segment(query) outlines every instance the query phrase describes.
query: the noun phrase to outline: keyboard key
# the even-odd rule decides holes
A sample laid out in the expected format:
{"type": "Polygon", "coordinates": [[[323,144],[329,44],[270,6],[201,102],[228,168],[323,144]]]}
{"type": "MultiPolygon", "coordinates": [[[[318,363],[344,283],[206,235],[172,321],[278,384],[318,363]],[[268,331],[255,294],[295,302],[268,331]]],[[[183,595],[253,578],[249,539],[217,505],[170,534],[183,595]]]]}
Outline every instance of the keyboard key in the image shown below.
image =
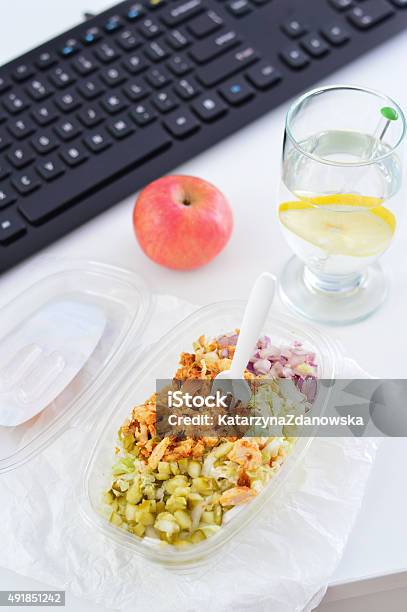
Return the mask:
{"type": "Polygon", "coordinates": [[[187,109],[181,109],[175,111],[165,118],[164,125],[173,136],[181,139],[191,135],[199,129],[200,129],[200,124],[196,117],[187,109]]]}
{"type": "Polygon", "coordinates": [[[101,71],[100,76],[107,86],[112,87],[119,85],[124,82],[127,78],[127,76],[122,69],[118,66],[111,66],[113,67],[106,68],[101,71]]]}
{"type": "Polygon", "coordinates": [[[59,50],[59,54],[63,57],[69,57],[73,55],[79,50],[80,46],[79,42],[75,39],[71,38],[65,41],[65,42],[59,50]]]}
{"type": "Polygon", "coordinates": [[[40,183],[36,176],[32,173],[24,173],[14,176],[11,181],[11,182],[16,191],[22,195],[25,195],[31,192],[40,187],[40,183]]]}
{"type": "Polygon", "coordinates": [[[192,103],[192,107],[195,112],[203,121],[210,122],[219,118],[225,114],[228,110],[228,108],[217,94],[213,93],[209,94],[204,93],[197,100],[192,103]]]}
{"type": "Polygon", "coordinates": [[[182,22],[187,20],[191,17],[201,12],[204,8],[202,0],[184,0],[184,1],[176,3],[176,5],[171,6],[162,12],[161,17],[165,24],[171,27],[177,25],[182,22]]]}
{"type": "Polygon", "coordinates": [[[0,161],[0,180],[2,180],[6,178],[6,177],[10,175],[11,171],[10,167],[7,165],[5,161],[0,161]]]}
{"type": "Polygon", "coordinates": [[[103,63],[108,63],[118,58],[119,55],[115,47],[111,44],[106,43],[102,43],[96,48],[95,53],[96,57],[103,63]]]}
{"type": "Polygon", "coordinates": [[[302,47],[307,51],[307,53],[313,57],[321,57],[327,54],[330,50],[328,45],[319,35],[315,34],[309,34],[302,39],[301,42],[302,47]]]}
{"type": "Polygon", "coordinates": [[[4,150],[12,144],[12,141],[9,135],[2,130],[1,132],[0,130],[0,151],[4,150]]]}
{"type": "Polygon", "coordinates": [[[34,124],[28,119],[18,119],[15,121],[11,121],[7,127],[11,135],[18,139],[27,137],[34,132],[35,128],[34,124]]]}
{"type": "Polygon", "coordinates": [[[147,44],[145,48],[145,52],[149,59],[154,62],[157,62],[168,57],[169,51],[167,47],[161,42],[154,41],[148,44],[147,44]]]}
{"type": "Polygon", "coordinates": [[[98,124],[103,120],[105,116],[99,107],[95,106],[87,106],[78,113],[78,117],[82,124],[86,127],[93,127],[98,124]]]}
{"type": "Polygon", "coordinates": [[[309,64],[309,59],[298,46],[292,46],[287,48],[280,54],[282,59],[290,68],[295,69],[299,69],[303,68],[309,64]]]}
{"type": "Polygon", "coordinates": [[[177,29],[172,31],[166,36],[166,40],[171,47],[176,51],[184,48],[191,42],[190,38],[182,31],[177,29]]]}
{"type": "Polygon", "coordinates": [[[12,85],[10,80],[8,78],[4,77],[0,77],[0,93],[2,93],[8,90],[11,86],[12,85]]]}
{"type": "Polygon", "coordinates": [[[54,101],[58,108],[63,112],[70,112],[80,107],[82,103],[78,95],[73,91],[68,91],[70,92],[60,93],[55,97],[54,101]]]}
{"type": "Polygon", "coordinates": [[[36,101],[41,100],[49,96],[53,91],[51,87],[44,81],[35,77],[25,88],[28,94],[32,99],[36,101]]]}
{"type": "Polygon", "coordinates": [[[247,77],[252,84],[258,89],[265,90],[273,86],[277,83],[282,79],[281,73],[270,63],[266,61],[264,61],[257,64],[247,72],[247,77]]]}
{"type": "Polygon", "coordinates": [[[30,151],[26,145],[18,145],[13,147],[8,151],[7,157],[10,162],[15,168],[19,169],[25,167],[33,161],[34,157],[33,153],[30,151]]]}
{"type": "Polygon", "coordinates": [[[152,98],[152,103],[160,112],[165,113],[175,109],[178,105],[177,101],[174,99],[168,91],[161,91],[154,94],[152,98]]]}
{"type": "MultiPolygon", "coordinates": [[[[0,217],[0,244],[7,245],[11,243],[16,240],[26,232],[26,227],[18,215],[13,211],[8,211],[7,213],[3,213],[0,217]]],[[[1,202],[0,205],[1,208],[1,202]]]]}
{"type": "Polygon", "coordinates": [[[134,128],[130,122],[126,117],[121,117],[116,119],[109,123],[108,122],[107,128],[112,136],[113,136],[117,139],[121,139],[126,137],[130,135],[134,130],[134,128]]]}
{"type": "Polygon", "coordinates": [[[9,189],[8,188],[0,187],[0,209],[5,208],[11,204],[16,201],[16,197],[14,193],[9,189]]]}
{"type": "Polygon", "coordinates": [[[237,72],[255,62],[258,57],[257,52],[249,45],[242,45],[236,50],[228,53],[222,57],[213,61],[200,70],[197,75],[198,80],[204,85],[210,88],[229,77],[233,76],[237,72]]]}
{"type": "Polygon", "coordinates": [[[102,33],[99,27],[92,27],[88,29],[87,29],[83,35],[82,40],[85,45],[91,45],[101,38],[102,37],[102,33]]]}
{"type": "Polygon", "coordinates": [[[290,18],[290,19],[284,22],[282,26],[282,30],[291,38],[297,38],[301,36],[306,33],[307,29],[304,23],[299,20],[294,18],[290,18]]]}
{"type": "Polygon", "coordinates": [[[190,54],[195,61],[199,63],[205,63],[215,58],[236,45],[240,42],[238,35],[234,30],[223,32],[215,36],[198,43],[191,49],[190,54]]]}
{"type": "MultiPolygon", "coordinates": [[[[11,73],[14,80],[18,82],[24,81],[33,75],[34,71],[29,65],[25,64],[20,64],[11,73]]],[[[12,84],[10,80],[6,77],[0,77],[0,91],[1,93],[5,91],[10,88],[12,84]]]]}
{"type": "Polygon", "coordinates": [[[354,8],[348,13],[347,17],[351,24],[359,29],[366,30],[380,23],[394,14],[396,12],[386,0],[366,0],[363,4],[354,8]]]}
{"type": "Polygon", "coordinates": [[[108,33],[112,33],[117,31],[123,26],[123,22],[119,15],[114,15],[109,18],[106,22],[104,26],[104,30],[108,33]]]}
{"type": "Polygon", "coordinates": [[[145,97],[150,93],[150,89],[141,81],[134,81],[129,83],[125,86],[123,90],[127,97],[132,101],[136,101],[140,100],[145,97]]]}
{"type": "Polygon", "coordinates": [[[146,125],[150,123],[156,119],[156,115],[155,111],[151,108],[149,104],[145,103],[143,104],[139,104],[132,110],[130,114],[132,118],[136,123],[137,125],[142,126],[146,125]]]}
{"type": "Polygon", "coordinates": [[[189,72],[193,69],[193,65],[185,56],[181,55],[173,55],[171,59],[167,62],[167,66],[174,75],[178,76],[182,76],[189,72]]]}
{"type": "Polygon", "coordinates": [[[71,63],[75,71],[80,75],[85,76],[91,73],[96,70],[97,66],[96,64],[89,56],[81,54],[71,63]]]}
{"type": "Polygon", "coordinates": [[[60,155],[64,162],[69,166],[73,167],[81,164],[88,159],[88,155],[83,147],[79,144],[74,144],[76,145],[71,145],[61,150],[60,155]]]}
{"type": "Polygon", "coordinates": [[[251,12],[252,8],[248,0],[229,0],[226,5],[227,10],[234,16],[241,16],[245,15],[250,12],[251,12]]]}
{"type": "Polygon", "coordinates": [[[153,68],[148,71],[146,77],[150,85],[155,88],[160,88],[168,84],[171,80],[169,73],[165,69],[161,67],[162,68],[153,68]]]}
{"type": "Polygon", "coordinates": [[[31,143],[35,150],[40,154],[45,154],[53,150],[58,147],[58,142],[51,132],[40,132],[31,139],[31,143]]]}
{"type": "Polygon", "coordinates": [[[34,119],[38,125],[42,126],[47,125],[52,122],[57,118],[57,114],[55,110],[48,105],[43,105],[33,110],[31,114],[34,119]]]}
{"type": "Polygon", "coordinates": [[[174,89],[176,93],[180,98],[184,100],[188,100],[193,98],[200,93],[200,89],[196,83],[196,81],[190,77],[190,78],[186,79],[182,79],[178,81],[175,85],[174,89]]]}
{"type": "Polygon", "coordinates": [[[74,118],[70,119],[65,119],[57,123],[54,129],[57,134],[62,140],[66,141],[70,140],[74,138],[81,132],[81,128],[74,118]]]}
{"type": "Polygon", "coordinates": [[[53,65],[57,62],[57,57],[52,53],[48,51],[45,51],[40,53],[36,61],[35,62],[36,66],[40,69],[43,70],[47,69],[53,65]]]}
{"type": "Polygon", "coordinates": [[[133,169],[171,145],[171,139],[160,125],[157,123],[142,130],[137,130],[130,136],[117,143],[116,147],[111,147],[98,155],[93,156],[85,163],[76,167],[73,175],[69,171],[57,181],[52,182],[42,189],[23,199],[19,206],[20,213],[32,224],[39,225],[66,208],[74,202],[78,202],[88,191],[96,186],[95,177],[99,177],[99,181],[104,183],[115,176],[119,172],[133,169]]]}
{"type": "Polygon", "coordinates": [[[35,168],[41,177],[47,181],[52,181],[60,176],[65,173],[65,168],[60,160],[56,157],[50,157],[44,160],[40,160],[36,165],[35,168]]]}
{"type": "Polygon", "coordinates": [[[135,54],[127,58],[123,63],[123,65],[128,72],[132,74],[137,74],[147,68],[148,64],[144,57],[139,54],[135,54]]]}
{"type": "Polygon", "coordinates": [[[339,46],[350,40],[350,35],[348,31],[340,25],[336,24],[332,24],[332,25],[325,27],[322,31],[323,36],[334,46],[339,46]]]}
{"type": "Polygon", "coordinates": [[[211,10],[205,14],[197,17],[188,24],[188,29],[192,34],[198,38],[202,38],[212,33],[218,29],[223,25],[223,20],[215,11],[211,10]]]}
{"type": "Polygon", "coordinates": [[[153,38],[159,35],[162,31],[162,30],[159,24],[155,19],[148,17],[141,22],[139,26],[139,30],[144,37],[148,39],[153,38]]]}
{"type": "Polygon", "coordinates": [[[60,49],[59,52],[62,57],[69,57],[77,53],[80,48],[80,44],[78,40],[74,38],[68,38],[70,39],[66,40],[60,49]]]}
{"type": "Polygon", "coordinates": [[[91,100],[97,97],[105,91],[104,87],[97,81],[91,79],[81,83],[78,88],[79,93],[87,100],[91,100]]]}
{"type": "Polygon", "coordinates": [[[141,39],[130,30],[126,29],[120,33],[118,37],[115,39],[117,43],[123,50],[127,51],[132,50],[138,47],[142,43],[141,39]]]}
{"type": "Polygon", "coordinates": [[[12,75],[14,79],[18,82],[21,82],[26,80],[31,76],[35,73],[34,72],[33,68],[29,65],[24,63],[19,65],[13,70],[12,75]]]}
{"type": "Polygon", "coordinates": [[[28,101],[22,95],[12,92],[5,95],[3,99],[3,104],[6,109],[12,114],[16,114],[26,109],[29,105],[28,101]]]}
{"type": "Polygon", "coordinates": [[[111,146],[112,142],[106,135],[103,131],[99,131],[91,133],[84,138],[84,142],[87,147],[91,152],[98,153],[102,151],[111,146]]]}
{"type": "Polygon", "coordinates": [[[331,5],[336,9],[340,11],[343,11],[349,8],[353,5],[353,0],[329,0],[331,5]]]}
{"type": "Polygon", "coordinates": [[[128,10],[126,16],[128,20],[132,22],[137,20],[145,14],[145,9],[141,3],[134,3],[128,10]]]}
{"type": "Polygon", "coordinates": [[[128,106],[128,102],[118,93],[112,94],[106,94],[102,100],[101,99],[101,104],[106,111],[110,114],[114,114],[123,110],[128,106]]]}
{"type": "Polygon", "coordinates": [[[32,121],[28,118],[21,118],[16,120],[12,120],[8,125],[8,129],[13,136],[19,139],[24,138],[28,136],[34,132],[36,128],[32,121]]]}
{"type": "Polygon", "coordinates": [[[222,96],[228,103],[232,105],[237,106],[244,103],[248,101],[254,97],[255,93],[253,89],[246,81],[241,78],[237,78],[229,81],[222,86],[219,91],[222,96]]]}
{"type": "Polygon", "coordinates": [[[63,88],[71,84],[76,80],[72,72],[68,68],[57,67],[51,71],[50,75],[50,79],[55,86],[59,88],[63,88]]]}

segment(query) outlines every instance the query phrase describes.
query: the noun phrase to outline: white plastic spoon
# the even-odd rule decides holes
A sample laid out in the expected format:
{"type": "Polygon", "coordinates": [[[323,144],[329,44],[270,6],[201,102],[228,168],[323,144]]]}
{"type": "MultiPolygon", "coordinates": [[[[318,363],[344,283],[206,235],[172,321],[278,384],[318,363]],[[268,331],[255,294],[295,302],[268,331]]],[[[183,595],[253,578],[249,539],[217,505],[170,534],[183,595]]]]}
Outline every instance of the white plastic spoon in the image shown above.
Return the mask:
{"type": "MultiPolygon", "coordinates": [[[[274,277],[270,274],[265,272],[258,277],[254,285],[250,294],[243,318],[237,343],[230,369],[222,372],[217,375],[214,382],[213,388],[221,388],[221,385],[216,383],[225,380],[238,380],[243,378],[243,374],[252,355],[267,316],[275,294],[275,288],[276,282],[274,277]]],[[[241,390],[236,396],[243,400],[241,390]]],[[[247,391],[243,394],[247,397],[248,387],[245,385],[247,391]]]]}

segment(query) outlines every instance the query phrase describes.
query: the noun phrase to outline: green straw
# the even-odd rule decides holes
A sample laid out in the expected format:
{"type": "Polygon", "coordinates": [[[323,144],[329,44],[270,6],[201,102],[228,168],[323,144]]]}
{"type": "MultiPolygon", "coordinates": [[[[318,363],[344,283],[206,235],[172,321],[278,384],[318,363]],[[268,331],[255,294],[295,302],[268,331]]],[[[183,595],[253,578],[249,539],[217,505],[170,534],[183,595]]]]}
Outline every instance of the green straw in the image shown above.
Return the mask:
{"type": "Polygon", "coordinates": [[[378,139],[381,141],[383,138],[391,123],[392,122],[397,120],[399,116],[396,110],[390,107],[382,107],[380,111],[382,116],[386,119],[386,123],[378,139]]]}
{"type": "Polygon", "coordinates": [[[373,158],[373,157],[376,152],[378,143],[383,141],[383,139],[391,123],[398,120],[399,116],[397,112],[394,108],[390,107],[382,107],[380,110],[381,117],[379,122],[372,136],[372,144],[369,148],[367,152],[366,158],[369,159],[373,158]],[[384,126],[383,124],[383,120],[385,120],[384,126]]]}

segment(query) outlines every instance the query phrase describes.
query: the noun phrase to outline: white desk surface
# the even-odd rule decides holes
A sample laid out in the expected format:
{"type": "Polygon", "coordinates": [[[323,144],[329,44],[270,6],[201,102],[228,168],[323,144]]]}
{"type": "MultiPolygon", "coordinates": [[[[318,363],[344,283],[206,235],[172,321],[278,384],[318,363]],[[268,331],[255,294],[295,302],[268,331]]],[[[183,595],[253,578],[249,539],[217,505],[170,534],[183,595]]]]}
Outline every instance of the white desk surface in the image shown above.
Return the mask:
{"type": "MultiPolygon", "coordinates": [[[[179,273],[160,268],[145,258],[133,238],[131,215],[134,198],[129,198],[48,249],[43,254],[80,257],[104,261],[133,269],[149,280],[153,291],[171,293],[199,304],[230,298],[245,298],[256,275],[266,269],[278,274],[290,253],[279,232],[276,220],[274,194],[278,180],[283,120],[288,105],[283,105],[244,130],[177,169],[178,173],[197,175],[214,182],[228,197],[235,212],[235,228],[229,247],[207,267],[188,273],[179,273]]],[[[340,583],[344,596],[355,594],[355,583],[367,577],[386,576],[407,571],[407,492],[405,474],[407,439],[389,439],[384,441],[379,452],[360,515],[340,565],[332,578],[332,585],[340,583]]],[[[405,222],[398,239],[382,260],[392,284],[390,297],[381,310],[365,322],[353,326],[329,330],[341,340],[348,354],[356,359],[364,369],[379,377],[407,377],[405,340],[407,293],[407,268],[404,264],[407,253],[407,226],[405,222]]],[[[113,3],[106,0],[70,0],[62,4],[53,0],[38,0],[31,2],[7,2],[0,25],[0,64],[79,22],[82,10],[100,11],[113,3]]],[[[403,71],[407,54],[407,36],[403,34],[324,80],[324,84],[345,83],[376,88],[391,95],[407,109],[407,86],[403,71]]],[[[34,581],[0,568],[0,590],[48,588],[34,581]]],[[[0,280],[0,304],[8,301],[16,290],[15,271],[11,271],[0,280]]],[[[89,612],[101,609],[67,595],[67,610],[89,612]]],[[[391,588],[391,578],[380,581],[384,588],[391,588]]],[[[407,585],[407,572],[402,579],[407,585]]],[[[16,270],[20,279],[22,270],[16,270]]]]}

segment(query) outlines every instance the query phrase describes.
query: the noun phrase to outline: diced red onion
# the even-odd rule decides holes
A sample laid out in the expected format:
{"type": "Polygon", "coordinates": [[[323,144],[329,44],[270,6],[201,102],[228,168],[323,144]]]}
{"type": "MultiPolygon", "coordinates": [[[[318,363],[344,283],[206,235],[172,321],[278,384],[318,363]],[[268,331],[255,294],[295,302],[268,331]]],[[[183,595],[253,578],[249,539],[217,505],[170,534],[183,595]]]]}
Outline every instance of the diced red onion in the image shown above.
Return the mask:
{"type": "Polygon", "coordinates": [[[261,350],[257,352],[259,353],[259,357],[262,359],[268,359],[272,357],[278,357],[280,354],[280,350],[276,347],[271,345],[267,348],[261,349],[261,350]]]}
{"type": "Polygon", "coordinates": [[[304,394],[308,402],[313,403],[317,394],[317,388],[318,384],[316,378],[312,376],[307,376],[304,378],[296,376],[294,377],[296,384],[297,388],[304,394]]]}
{"type": "Polygon", "coordinates": [[[221,336],[217,339],[219,344],[223,347],[231,346],[235,346],[237,342],[238,336],[237,334],[233,333],[232,334],[228,334],[221,336]]]}
{"type": "Polygon", "coordinates": [[[277,378],[279,378],[283,376],[283,368],[281,364],[282,363],[276,362],[272,367],[269,373],[272,377],[277,378]]]}
{"type": "Polygon", "coordinates": [[[260,338],[257,344],[257,347],[260,349],[264,349],[268,348],[271,344],[271,340],[269,336],[264,335],[264,336],[260,338]]]}
{"type": "Polygon", "coordinates": [[[304,356],[292,355],[292,356],[289,360],[290,367],[293,368],[294,368],[300,365],[301,364],[305,363],[304,356]]]}
{"type": "Polygon", "coordinates": [[[261,374],[266,374],[270,371],[271,367],[271,362],[266,359],[258,359],[253,365],[255,371],[261,374]]]}

